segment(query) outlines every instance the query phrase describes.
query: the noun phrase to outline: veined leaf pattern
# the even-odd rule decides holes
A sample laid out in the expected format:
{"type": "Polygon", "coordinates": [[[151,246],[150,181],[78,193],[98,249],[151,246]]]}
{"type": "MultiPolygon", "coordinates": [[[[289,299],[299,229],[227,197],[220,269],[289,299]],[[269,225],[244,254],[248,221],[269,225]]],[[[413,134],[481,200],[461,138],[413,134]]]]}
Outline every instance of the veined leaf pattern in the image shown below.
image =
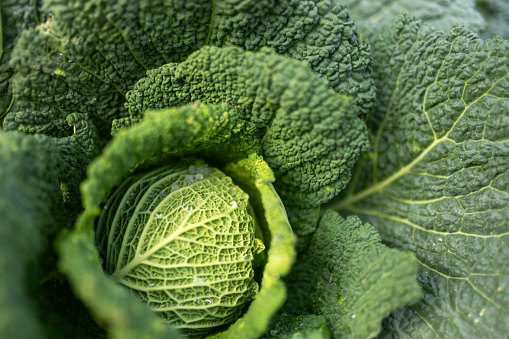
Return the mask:
{"type": "Polygon", "coordinates": [[[133,294],[161,316],[164,321],[189,331],[194,335],[206,333],[212,327],[228,323],[237,319],[245,303],[251,300],[258,290],[258,285],[254,280],[252,262],[256,248],[254,236],[254,223],[247,211],[248,196],[235,185],[230,178],[220,172],[202,164],[195,165],[190,159],[128,178],[110,197],[101,215],[97,232],[97,242],[105,259],[105,270],[116,281],[130,289],[133,294]]]}
{"type": "Polygon", "coordinates": [[[395,25],[392,34],[370,35],[375,55],[375,70],[379,92],[374,116],[370,123],[372,147],[361,161],[349,189],[332,208],[359,215],[377,227],[385,243],[390,246],[414,252],[420,263],[419,280],[424,292],[424,299],[393,314],[385,321],[381,337],[417,337],[422,338],[445,337],[504,337],[509,329],[507,318],[509,307],[509,111],[509,43],[499,38],[483,41],[467,29],[455,26],[447,33],[422,27],[415,19],[404,15],[395,25]]]}

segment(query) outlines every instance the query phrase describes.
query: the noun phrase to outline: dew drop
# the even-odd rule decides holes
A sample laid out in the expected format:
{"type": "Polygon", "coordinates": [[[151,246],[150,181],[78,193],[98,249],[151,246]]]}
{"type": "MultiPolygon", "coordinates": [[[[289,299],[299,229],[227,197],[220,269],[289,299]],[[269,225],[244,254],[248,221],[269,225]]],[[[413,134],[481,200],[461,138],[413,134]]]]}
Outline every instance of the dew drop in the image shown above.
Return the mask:
{"type": "Polygon", "coordinates": [[[203,174],[199,173],[196,175],[196,179],[198,180],[202,180],[203,178],[203,174]]]}
{"type": "Polygon", "coordinates": [[[442,242],[444,240],[442,238],[438,238],[438,241],[442,242]]]}
{"type": "Polygon", "coordinates": [[[243,256],[244,260],[248,260],[249,259],[249,255],[248,254],[244,254],[243,256]]]}
{"type": "Polygon", "coordinates": [[[205,299],[205,303],[207,304],[211,304],[213,302],[209,299],[205,299]]]}
{"type": "Polygon", "coordinates": [[[231,203],[232,207],[234,208],[238,207],[236,202],[234,201],[232,202],[231,203]]]}
{"type": "Polygon", "coordinates": [[[162,214],[159,212],[158,211],[155,215],[157,216],[155,217],[160,217],[162,214]]]}
{"type": "Polygon", "coordinates": [[[201,299],[195,299],[194,302],[196,304],[201,304],[202,300],[201,302],[201,299]]]}
{"type": "Polygon", "coordinates": [[[154,287],[156,285],[154,284],[150,284],[150,287],[154,287]]]}
{"type": "Polygon", "coordinates": [[[171,189],[172,191],[176,191],[180,189],[178,188],[180,188],[178,183],[174,183],[173,185],[172,183],[171,189]]]}
{"type": "Polygon", "coordinates": [[[355,313],[353,316],[352,314],[352,318],[355,318],[356,317],[355,313]]]}

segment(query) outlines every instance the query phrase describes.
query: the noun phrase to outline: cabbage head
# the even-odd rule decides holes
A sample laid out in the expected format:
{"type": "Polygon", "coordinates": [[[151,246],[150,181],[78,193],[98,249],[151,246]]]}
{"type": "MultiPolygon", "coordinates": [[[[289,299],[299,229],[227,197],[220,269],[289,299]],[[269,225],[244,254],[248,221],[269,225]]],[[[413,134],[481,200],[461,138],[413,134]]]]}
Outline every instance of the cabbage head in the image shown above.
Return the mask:
{"type": "Polygon", "coordinates": [[[239,317],[246,303],[252,300],[258,291],[258,285],[254,278],[253,260],[256,254],[264,249],[255,236],[254,220],[248,212],[248,195],[232,182],[232,178],[198,160],[186,159],[146,172],[128,177],[110,196],[99,219],[96,240],[102,257],[105,271],[117,282],[129,288],[132,294],[143,301],[165,321],[193,335],[206,333],[213,327],[231,323],[239,317]]]}

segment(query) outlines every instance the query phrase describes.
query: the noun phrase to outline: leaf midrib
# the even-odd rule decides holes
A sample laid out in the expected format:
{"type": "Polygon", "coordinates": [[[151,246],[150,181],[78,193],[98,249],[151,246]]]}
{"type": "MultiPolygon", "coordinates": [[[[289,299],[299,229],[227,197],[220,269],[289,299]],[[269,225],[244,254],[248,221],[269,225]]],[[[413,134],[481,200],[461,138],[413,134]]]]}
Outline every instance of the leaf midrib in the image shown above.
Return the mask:
{"type": "MultiPolygon", "coordinates": [[[[464,116],[470,107],[489,94],[494,87],[502,80],[509,76],[508,74],[495,81],[489,89],[475,100],[468,104],[445,135],[439,139],[435,139],[425,150],[410,162],[392,175],[380,182],[375,183],[370,187],[356,194],[350,195],[344,199],[332,205],[331,208],[335,210],[343,210],[347,209],[357,202],[369,196],[382,191],[386,187],[387,187],[395,181],[411,171],[410,170],[426,156],[434,147],[443,142],[449,140],[455,142],[448,137],[455,128],[458,123],[464,116]]],[[[423,111],[426,115],[427,111],[423,111]]]]}

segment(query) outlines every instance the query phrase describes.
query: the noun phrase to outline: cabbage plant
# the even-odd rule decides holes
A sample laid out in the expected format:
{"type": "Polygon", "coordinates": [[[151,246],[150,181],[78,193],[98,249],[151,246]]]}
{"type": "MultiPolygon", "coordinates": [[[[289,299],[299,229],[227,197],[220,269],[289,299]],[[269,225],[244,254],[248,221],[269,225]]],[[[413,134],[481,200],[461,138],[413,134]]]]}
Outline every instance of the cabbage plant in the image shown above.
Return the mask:
{"type": "Polygon", "coordinates": [[[0,268],[5,275],[0,284],[0,336],[8,338],[179,338],[187,335],[229,338],[395,338],[504,337],[509,330],[509,249],[509,175],[509,45],[504,17],[508,7],[502,0],[411,2],[407,0],[349,1],[352,17],[344,0],[138,0],[3,0],[0,5],[0,216],[0,268]],[[451,26],[453,20],[472,27],[451,26]]]}

